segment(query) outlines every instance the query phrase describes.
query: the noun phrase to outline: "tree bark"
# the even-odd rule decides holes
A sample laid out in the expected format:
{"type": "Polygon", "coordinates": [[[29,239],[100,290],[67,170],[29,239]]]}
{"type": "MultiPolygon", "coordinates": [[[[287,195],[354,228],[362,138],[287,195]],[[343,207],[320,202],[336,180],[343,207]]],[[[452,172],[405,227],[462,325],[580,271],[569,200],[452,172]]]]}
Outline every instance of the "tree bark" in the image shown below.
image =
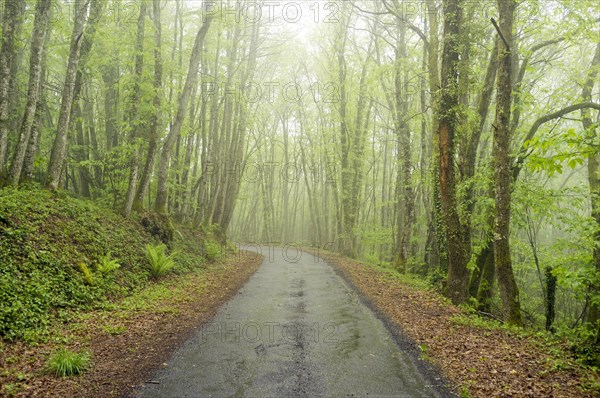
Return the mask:
{"type": "Polygon", "coordinates": [[[462,237],[462,228],[458,212],[456,192],[455,165],[455,151],[456,147],[455,138],[456,132],[461,120],[461,113],[459,107],[458,77],[462,5],[460,0],[445,0],[444,5],[444,45],[442,57],[441,90],[439,114],[439,154],[440,188],[442,206],[446,228],[446,237],[448,244],[448,261],[449,259],[447,294],[454,304],[460,304],[466,301],[468,294],[468,278],[469,274],[466,264],[466,254],[462,237]]]}
{"type": "Polygon", "coordinates": [[[2,45],[0,49],[0,179],[4,179],[8,141],[8,134],[10,130],[11,117],[10,114],[15,97],[9,88],[14,87],[14,83],[16,79],[16,69],[12,68],[17,55],[17,49],[16,42],[19,30],[22,23],[22,17],[25,7],[25,0],[5,0],[4,9],[5,10],[2,23],[2,45]]]}
{"type": "Polygon", "coordinates": [[[512,95],[512,58],[511,49],[514,13],[516,4],[513,0],[498,0],[500,20],[497,26],[498,32],[503,41],[498,50],[498,69],[496,117],[493,135],[494,141],[493,149],[495,192],[495,215],[493,232],[494,242],[494,259],[499,289],[503,307],[503,319],[510,324],[521,325],[522,321],[520,309],[519,293],[514,276],[512,265],[510,247],[510,216],[511,194],[510,124],[512,95]]]}
{"type": "MultiPolygon", "coordinates": [[[[597,127],[593,125],[589,110],[587,108],[581,110],[582,124],[586,132],[586,141],[589,142],[589,153],[587,165],[588,182],[590,191],[591,201],[591,215],[596,225],[594,236],[593,257],[593,261],[596,273],[600,276],[600,148],[597,127]]],[[[600,42],[596,47],[595,54],[592,61],[591,67],[582,91],[582,100],[585,102],[591,102],[592,98],[592,92],[599,72],[600,62],[600,42]]],[[[600,319],[600,304],[596,302],[591,302],[587,320],[593,327],[600,319]]],[[[600,289],[598,286],[591,286],[592,294],[599,295],[600,289]]],[[[596,342],[600,341],[600,328],[597,331],[596,342]]]]}

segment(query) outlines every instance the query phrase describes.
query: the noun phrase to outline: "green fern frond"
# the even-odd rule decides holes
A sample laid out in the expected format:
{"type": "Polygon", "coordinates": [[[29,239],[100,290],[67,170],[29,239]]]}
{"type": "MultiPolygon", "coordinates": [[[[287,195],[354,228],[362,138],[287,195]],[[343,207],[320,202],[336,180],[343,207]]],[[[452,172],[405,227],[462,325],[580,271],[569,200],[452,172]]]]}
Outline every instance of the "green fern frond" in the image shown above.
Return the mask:
{"type": "Polygon", "coordinates": [[[146,245],[145,250],[146,256],[149,262],[149,269],[150,273],[153,278],[158,278],[162,276],[168,272],[175,267],[175,263],[173,258],[176,253],[172,253],[171,255],[166,255],[167,247],[163,243],[158,245],[146,245]]]}
{"type": "Polygon", "coordinates": [[[100,273],[105,274],[109,273],[119,268],[120,268],[119,259],[111,259],[111,254],[109,251],[107,254],[101,257],[99,263],[97,264],[97,268],[100,273]]]}
{"type": "Polygon", "coordinates": [[[82,272],[85,283],[90,286],[94,284],[93,274],[86,264],[82,262],[81,261],[78,265],[79,270],[82,272]]]}

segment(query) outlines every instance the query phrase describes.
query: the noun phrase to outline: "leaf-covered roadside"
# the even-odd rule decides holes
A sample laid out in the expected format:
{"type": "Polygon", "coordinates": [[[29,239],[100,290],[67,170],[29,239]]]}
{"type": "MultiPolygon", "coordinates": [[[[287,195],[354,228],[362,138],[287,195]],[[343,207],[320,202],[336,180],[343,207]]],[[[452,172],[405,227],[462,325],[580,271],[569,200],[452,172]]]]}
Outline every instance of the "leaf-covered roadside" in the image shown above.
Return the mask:
{"type": "Polygon", "coordinates": [[[567,351],[557,344],[541,337],[529,336],[498,327],[494,328],[487,323],[468,316],[435,292],[415,287],[402,281],[398,275],[379,268],[354,261],[332,253],[321,253],[322,257],[340,271],[374,306],[382,314],[418,345],[422,353],[422,359],[432,362],[456,386],[456,391],[465,397],[557,397],[566,398],[597,397],[600,392],[600,374],[583,367],[569,357],[567,351]]]}
{"type": "Polygon", "coordinates": [[[172,276],[137,292],[133,295],[115,304],[113,308],[80,313],[69,323],[56,325],[51,342],[30,346],[23,342],[5,344],[0,351],[0,385],[4,386],[0,396],[31,397],[98,397],[127,396],[146,381],[153,371],[162,366],[171,353],[204,321],[210,318],[219,306],[230,298],[256,270],[262,261],[262,257],[255,253],[241,252],[201,270],[185,274],[172,276]],[[45,371],[45,361],[53,350],[58,346],[76,350],[88,350],[91,354],[92,366],[82,377],[58,378],[45,371]]]}

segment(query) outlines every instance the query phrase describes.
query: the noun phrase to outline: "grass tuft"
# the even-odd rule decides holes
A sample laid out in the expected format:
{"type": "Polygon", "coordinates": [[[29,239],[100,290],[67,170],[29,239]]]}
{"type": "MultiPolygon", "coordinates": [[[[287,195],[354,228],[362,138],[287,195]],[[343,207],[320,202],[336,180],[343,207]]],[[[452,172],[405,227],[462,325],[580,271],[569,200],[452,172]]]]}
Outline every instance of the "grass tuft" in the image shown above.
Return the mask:
{"type": "Polygon", "coordinates": [[[62,348],[52,354],[48,362],[48,367],[51,372],[60,377],[63,377],[82,374],[89,366],[91,361],[89,353],[85,352],[75,352],[62,348]]]}

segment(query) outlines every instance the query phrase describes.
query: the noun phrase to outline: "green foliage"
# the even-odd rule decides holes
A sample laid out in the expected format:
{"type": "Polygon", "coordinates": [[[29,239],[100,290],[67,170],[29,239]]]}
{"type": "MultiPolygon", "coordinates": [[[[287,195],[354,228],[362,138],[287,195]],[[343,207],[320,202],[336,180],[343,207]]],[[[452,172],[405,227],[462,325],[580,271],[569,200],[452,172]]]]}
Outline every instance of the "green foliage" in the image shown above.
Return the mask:
{"type": "Polygon", "coordinates": [[[112,272],[116,270],[121,267],[117,259],[112,259],[110,251],[106,255],[102,256],[97,264],[98,271],[102,274],[107,274],[112,272]]]}
{"type": "Polygon", "coordinates": [[[557,335],[566,341],[567,341],[569,349],[582,364],[600,369],[600,348],[597,343],[597,335],[600,325],[595,326],[587,324],[584,324],[574,328],[562,327],[557,330],[557,335]]]}
{"type": "Polygon", "coordinates": [[[552,177],[555,174],[562,174],[565,166],[572,170],[584,165],[585,160],[589,154],[587,147],[589,144],[586,132],[582,129],[577,129],[571,128],[558,134],[539,134],[525,143],[525,147],[530,150],[534,150],[528,160],[528,167],[535,172],[543,171],[552,177]]]}
{"type": "MultiPolygon", "coordinates": [[[[147,284],[151,272],[163,273],[173,268],[177,257],[177,270],[184,271],[198,269],[204,264],[203,241],[205,236],[182,227],[180,232],[170,244],[177,247],[168,257],[164,243],[160,248],[150,245],[155,255],[157,270],[153,271],[143,247],[157,241],[140,221],[125,219],[120,215],[90,202],[73,198],[63,191],[54,193],[32,186],[25,188],[3,188],[0,192],[0,337],[9,340],[21,339],[30,342],[45,340],[54,321],[69,322],[71,310],[88,310],[111,307],[113,300],[131,295],[147,284]]],[[[170,221],[162,216],[154,217],[147,215],[165,228],[159,230],[167,234],[172,226],[170,221]]]]}
{"type": "Polygon", "coordinates": [[[149,265],[149,269],[150,273],[153,278],[158,278],[164,275],[170,271],[174,268],[176,264],[173,259],[173,253],[170,255],[167,254],[167,248],[165,244],[153,245],[145,245],[145,252],[149,265]]]}
{"type": "Polygon", "coordinates": [[[208,261],[213,262],[221,258],[224,253],[224,248],[217,242],[213,240],[209,239],[204,243],[205,252],[205,256],[208,261]]]}
{"type": "Polygon", "coordinates": [[[447,283],[447,275],[443,271],[439,269],[435,269],[428,277],[428,283],[432,286],[438,291],[440,292],[444,291],[447,283]]]}
{"type": "Polygon", "coordinates": [[[82,374],[89,366],[91,361],[90,354],[84,351],[80,352],[75,352],[62,348],[53,353],[49,359],[47,365],[49,370],[56,375],[60,377],[63,377],[82,374]]]}

